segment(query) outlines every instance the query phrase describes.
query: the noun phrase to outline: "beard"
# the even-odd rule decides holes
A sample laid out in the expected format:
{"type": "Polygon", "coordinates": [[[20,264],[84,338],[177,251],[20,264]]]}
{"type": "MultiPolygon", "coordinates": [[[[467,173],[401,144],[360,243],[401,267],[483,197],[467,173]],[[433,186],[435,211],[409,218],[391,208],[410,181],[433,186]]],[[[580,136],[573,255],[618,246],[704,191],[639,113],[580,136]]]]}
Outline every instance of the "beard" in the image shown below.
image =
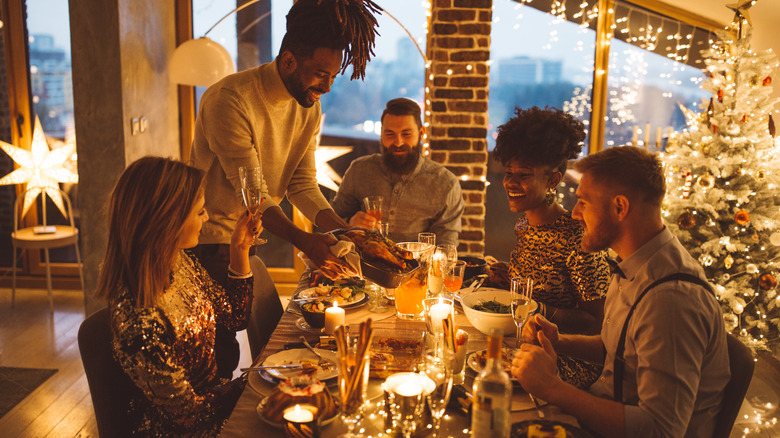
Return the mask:
{"type": "Polygon", "coordinates": [[[388,168],[392,171],[399,174],[407,174],[411,172],[416,168],[421,156],[420,142],[414,147],[404,144],[400,146],[394,146],[386,147],[380,145],[383,161],[388,168]],[[398,151],[403,150],[407,152],[404,156],[397,156],[393,154],[393,151],[398,151]]]}
{"type": "Polygon", "coordinates": [[[608,218],[601,221],[593,227],[586,227],[583,221],[582,223],[584,230],[581,243],[581,247],[584,252],[592,253],[608,249],[618,236],[617,223],[608,218]]]}
{"type": "Polygon", "coordinates": [[[320,100],[312,97],[309,93],[309,91],[316,92],[322,95],[328,93],[315,87],[306,88],[296,73],[291,76],[289,82],[288,90],[293,97],[298,103],[300,105],[305,108],[310,108],[320,100]]]}

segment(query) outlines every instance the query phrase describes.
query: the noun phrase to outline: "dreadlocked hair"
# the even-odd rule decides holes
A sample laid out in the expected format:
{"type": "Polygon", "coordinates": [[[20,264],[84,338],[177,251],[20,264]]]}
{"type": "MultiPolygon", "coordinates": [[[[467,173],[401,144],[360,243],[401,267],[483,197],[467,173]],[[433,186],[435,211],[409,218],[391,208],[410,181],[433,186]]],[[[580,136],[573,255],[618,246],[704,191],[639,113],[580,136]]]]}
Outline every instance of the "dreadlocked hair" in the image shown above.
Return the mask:
{"type": "Polygon", "coordinates": [[[280,52],[287,50],[298,56],[310,57],[317,48],[325,48],[344,51],[340,74],[344,74],[348,66],[352,66],[351,80],[365,77],[366,65],[374,55],[375,37],[379,34],[376,28],[378,24],[374,14],[381,14],[382,8],[371,0],[297,0],[288,13],[286,32],[282,42],[280,52]]]}

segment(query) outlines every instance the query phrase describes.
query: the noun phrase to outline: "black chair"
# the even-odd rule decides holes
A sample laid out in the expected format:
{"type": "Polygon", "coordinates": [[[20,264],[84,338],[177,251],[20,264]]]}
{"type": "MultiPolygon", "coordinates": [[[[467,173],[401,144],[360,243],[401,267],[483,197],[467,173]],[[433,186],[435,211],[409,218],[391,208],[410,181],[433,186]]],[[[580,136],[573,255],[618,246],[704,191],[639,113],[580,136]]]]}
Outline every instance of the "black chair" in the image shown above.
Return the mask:
{"type": "Polygon", "coordinates": [[[250,266],[254,276],[254,283],[252,311],[247,328],[247,336],[253,361],[263,350],[284,313],[284,310],[279,295],[267,269],[262,260],[256,256],[250,256],[250,266]]]}
{"type": "Polygon", "coordinates": [[[724,390],[724,394],[723,405],[716,421],[717,421],[713,438],[728,438],[730,434],[751,381],[755,365],[754,357],[750,349],[742,343],[733,335],[729,333],[727,336],[727,340],[731,377],[724,390]]]}
{"type": "Polygon", "coordinates": [[[109,313],[106,307],[89,316],[81,325],[78,334],[78,344],[90,391],[98,429],[99,437],[122,437],[129,436],[130,425],[128,411],[132,396],[140,392],[114,358],[112,354],[112,335],[109,322],[109,313]]]}

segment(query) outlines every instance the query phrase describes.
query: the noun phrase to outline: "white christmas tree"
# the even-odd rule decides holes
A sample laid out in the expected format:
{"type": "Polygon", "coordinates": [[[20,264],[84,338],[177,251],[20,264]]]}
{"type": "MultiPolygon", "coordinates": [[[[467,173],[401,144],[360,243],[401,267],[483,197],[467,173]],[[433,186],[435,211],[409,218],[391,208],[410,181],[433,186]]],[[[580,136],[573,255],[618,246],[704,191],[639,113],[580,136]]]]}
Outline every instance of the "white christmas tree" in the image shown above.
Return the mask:
{"type": "Polygon", "coordinates": [[[672,135],[664,155],[667,171],[668,192],[664,207],[667,224],[694,257],[702,264],[722,306],[727,329],[733,332],[754,349],[766,349],[777,336],[780,323],[778,280],[780,268],[780,149],[776,144],[774,122],[770,113],[777,100],[771,97],[773,73],[778,65],[776,55],[770,50],[757,52],[751,49],[749,19],[745,2],[735,9],[736,15],[729,32],[722,32],[705,53],[707,78],[701,86],[712,93],[712,98],[702,101],[700,114],[684,110],[688,119],[688,130],[672,135]]]}

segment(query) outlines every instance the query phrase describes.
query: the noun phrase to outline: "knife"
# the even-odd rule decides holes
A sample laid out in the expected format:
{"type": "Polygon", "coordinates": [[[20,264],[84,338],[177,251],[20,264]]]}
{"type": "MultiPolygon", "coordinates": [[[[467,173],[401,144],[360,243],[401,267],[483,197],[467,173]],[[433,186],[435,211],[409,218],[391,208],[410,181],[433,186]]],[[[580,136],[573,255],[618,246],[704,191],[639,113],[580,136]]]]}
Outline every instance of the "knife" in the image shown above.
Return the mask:
{"type": "Polygon", "coordinates": [[[245,368],[240,368],[241,372],[254,371],[266,370],[273,369],[299,369],[305,366],[302,364],[292,364],[288,365],[261,366],[263,365],[258,366],[254,366],[245,368]]]}

